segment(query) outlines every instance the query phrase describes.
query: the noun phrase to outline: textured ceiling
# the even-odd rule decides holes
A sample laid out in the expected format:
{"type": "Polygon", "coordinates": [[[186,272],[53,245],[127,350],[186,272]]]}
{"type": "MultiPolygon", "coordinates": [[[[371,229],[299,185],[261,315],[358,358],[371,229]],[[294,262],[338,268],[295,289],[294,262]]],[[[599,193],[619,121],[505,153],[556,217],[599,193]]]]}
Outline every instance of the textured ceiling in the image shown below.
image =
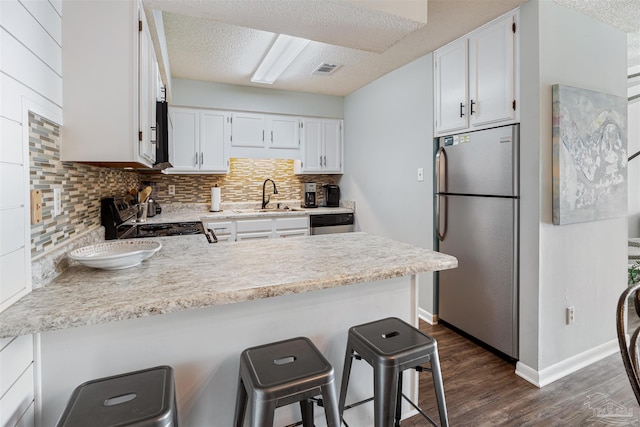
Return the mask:
{"type": "MultiPolygon", "coordinates": [[[[376,2],[362,0],[143,0],[151,28],[156,29],[151,10],[162,10],[171,77],[343,96],[396,69],[436,49],[520,5],[527,0],[428,0],[427,24],[423,19],[409,19],[405,16],[417,16],[415,11],[408,13],[387,13],[368,6],[376,2]],[[279,32],[313,40],[273,85],[252,84],[249,79],[279,32]],[[331,76],[319,76],[310,74],[323,62],[341,65],[331,76]]],[[[558,3],[575,9],[629,32],[631,44],[640,24],[640,0],[553,0],[558,3]]],[[[394,0],[394,2],[424,6],[424,0],[394,0]]]]}

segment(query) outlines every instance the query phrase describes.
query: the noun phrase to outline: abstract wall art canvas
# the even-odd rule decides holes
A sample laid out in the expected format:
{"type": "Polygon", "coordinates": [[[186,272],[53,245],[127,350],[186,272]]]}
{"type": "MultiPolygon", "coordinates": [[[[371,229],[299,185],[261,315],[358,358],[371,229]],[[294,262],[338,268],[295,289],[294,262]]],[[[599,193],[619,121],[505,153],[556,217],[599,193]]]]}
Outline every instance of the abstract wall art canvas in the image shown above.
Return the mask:
{"type": "Polygon", "coordinates": [[[563,85],[552,85],[553,113],[553,224],[560,225],[619,217],[627,214],[627,102],[626,98],[563,85]]]}

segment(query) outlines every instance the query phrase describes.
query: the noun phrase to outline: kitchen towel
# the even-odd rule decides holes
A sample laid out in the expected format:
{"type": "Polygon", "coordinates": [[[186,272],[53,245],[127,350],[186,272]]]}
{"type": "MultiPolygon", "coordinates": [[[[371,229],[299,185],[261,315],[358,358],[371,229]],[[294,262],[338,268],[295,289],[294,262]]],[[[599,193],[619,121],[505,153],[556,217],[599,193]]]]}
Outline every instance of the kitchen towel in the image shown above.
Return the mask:
{"type": "Polygon", "coordinates": [[[220,187],[211,187],[211,206],[210,210],[214,212],[216,212],[220,211],[221,194],[220,187]]]}

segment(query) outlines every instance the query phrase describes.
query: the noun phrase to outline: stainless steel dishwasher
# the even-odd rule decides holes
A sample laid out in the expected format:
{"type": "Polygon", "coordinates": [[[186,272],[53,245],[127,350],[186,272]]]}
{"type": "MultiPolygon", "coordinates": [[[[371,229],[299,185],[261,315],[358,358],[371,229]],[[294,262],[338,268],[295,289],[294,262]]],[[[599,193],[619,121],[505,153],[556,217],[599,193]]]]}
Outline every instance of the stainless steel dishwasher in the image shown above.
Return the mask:
{"type": "Polygon", "coordinates": [[[331,234],[335,233],[354,232],[354,213],[335,213],[333,214],[316,214],[310,215],[310,225],[311,235],[331,234]]]}

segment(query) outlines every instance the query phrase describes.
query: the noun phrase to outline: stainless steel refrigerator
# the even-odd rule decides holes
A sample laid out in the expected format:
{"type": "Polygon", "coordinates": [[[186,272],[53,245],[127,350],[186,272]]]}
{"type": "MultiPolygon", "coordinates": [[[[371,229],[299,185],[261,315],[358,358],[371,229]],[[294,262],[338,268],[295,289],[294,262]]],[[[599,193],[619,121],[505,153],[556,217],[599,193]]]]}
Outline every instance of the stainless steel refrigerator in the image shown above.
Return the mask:
{"type": "Polygon", "coordinates": [[[441,252],[455,256],[458,260],[458,268],[440,272],[438,276],[438,317],[446,323],[472,336],[513,359],[518,359],[518,281],[519,195],[519,125],[512,125],[438,138],[435,159],[435,230],[441,252]]]}

